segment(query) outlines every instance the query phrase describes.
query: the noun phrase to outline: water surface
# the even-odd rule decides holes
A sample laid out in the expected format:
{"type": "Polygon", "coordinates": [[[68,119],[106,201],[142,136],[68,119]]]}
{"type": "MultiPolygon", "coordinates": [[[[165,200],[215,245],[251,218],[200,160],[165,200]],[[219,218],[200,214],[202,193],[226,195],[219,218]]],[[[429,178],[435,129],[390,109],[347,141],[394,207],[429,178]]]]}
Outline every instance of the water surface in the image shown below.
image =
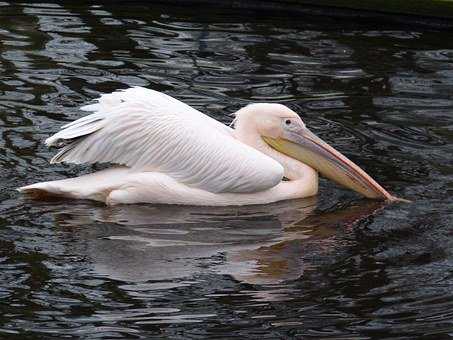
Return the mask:
{"type": "Polygon", "coordinates": [[[445,339],[453,337],[453,160],[453,41],[451,33],[395,27],[358,26],[344,21],[191,8],[166,7],[157,4],[93,5],[69,1],[58,3],[0,3],[0,171],[2,178],[0,214],[0,339],[142,339],[161,338],[184,339],[306,338],[325,339],[445,339]],[[246,104],[259,101],[284,103],[294,109],[314,131],[355,161],[393,193],[415,202],[383,207],[322,179],[320,197],[261,206],[234,208],[200,208],[141,205],[108,208],[97,203],[61,201],[39,202],[24,200],[13,189],[26,183],[68,177],[92,171],[97,167],[47,164],[53,153],[42,141],[65,123],[83,116],[76,108],[103,93],[138,85],[163,91],[228,124],[231,113],[246,104]]]}

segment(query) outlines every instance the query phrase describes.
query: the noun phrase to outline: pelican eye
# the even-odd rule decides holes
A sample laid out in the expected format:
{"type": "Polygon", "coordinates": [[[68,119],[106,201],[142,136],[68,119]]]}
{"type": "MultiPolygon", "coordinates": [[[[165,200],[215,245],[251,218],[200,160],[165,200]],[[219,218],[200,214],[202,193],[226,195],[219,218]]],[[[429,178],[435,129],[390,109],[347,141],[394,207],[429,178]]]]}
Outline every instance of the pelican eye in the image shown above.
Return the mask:
{"type": "Polygon", "coordinates": [[[286,119],[285,122],[286,125],[291,125],[291,123],[292,123],[290,119],[286,119]]]}

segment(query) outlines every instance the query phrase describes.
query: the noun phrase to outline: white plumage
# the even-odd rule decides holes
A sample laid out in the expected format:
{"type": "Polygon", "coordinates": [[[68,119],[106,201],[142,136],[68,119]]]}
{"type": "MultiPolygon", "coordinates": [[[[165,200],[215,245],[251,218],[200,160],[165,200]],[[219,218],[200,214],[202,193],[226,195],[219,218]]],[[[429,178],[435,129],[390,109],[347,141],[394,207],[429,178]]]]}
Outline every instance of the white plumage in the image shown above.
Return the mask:
{"type": "Polygon", "coordinates": [[[352,162],[309,132],[298,115],[287,107],[279,104],[252,104],[236,112],[234,129],[226,126],[191,107],[163,93],[139,87],[100,96],[97,103],[80,108],[92,113],[63,126],[61,130],[46,140],[46,145],[61,147],[60,151],[52,158],[51,163],[110,163],[116,165],[109,169],[74,178],[38,183],[19,188],[19,191],[38,197],[49,195],[101,201],[107,204],[140,203],[154,203],[200,205],[233,205],[260,204],[315,195],[318,189],[318,179],[316,170],[302,162],[310,162],[333,179],[338,175],[339,182],[372,198],[390,198],[389,194],[352,162]],[[282,181],[284,175],[290,181],[282,181]]]}
{"type": "Polygon", "coordinates": [[[52,158],[51,163],[114,163],[122,166],[75,178],[34,184],[20,188],[19,190],[36,196],[51,195],[99,200],[111,204],[140,202],[209,205],[251,204],[277,200],[264,197],[259,200],[249,195],[233,196],[239,193],[252,194],[272,188],[281,182],[284,171],[282,165],[270,157],[239,141],[234,136],[234,130],[191,107],[163,93],[140,87],[134,87],[126,90],[103,95],[94,104],[83,106],[81,110],[93,113],[63,126],[61,130],[46,140],[46,145],[61,147],[60,151],[52,158]]]}
{"type": "Polygon", "coordinates": [[[46,140],[48,146],[58,145],[65,142],[69,143],[50,161],[54,163],[64,162],[73,163],[113,163],[127,166],[137,171],[157,172],[165,174],[179,182],[214,193],[227,192],[256,192],[275,186],[283,176],[283,167],[267,156],[233,138],[233,130],[228,127],[187,105],[171,97],[159,92],[139,87],[135,87],[123,91],[101,96],[98,103],[82,107],[82,110],[96,112],[64,126],[62,130],[46,140]]]}

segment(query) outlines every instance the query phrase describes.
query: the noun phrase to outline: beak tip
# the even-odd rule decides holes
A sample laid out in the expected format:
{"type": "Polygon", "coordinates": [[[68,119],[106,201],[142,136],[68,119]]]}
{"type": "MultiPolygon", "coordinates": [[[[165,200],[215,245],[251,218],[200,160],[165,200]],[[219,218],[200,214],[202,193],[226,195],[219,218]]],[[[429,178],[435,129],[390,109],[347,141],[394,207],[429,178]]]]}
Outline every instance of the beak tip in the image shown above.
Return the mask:
{"type": "Polygon", "coordinates": [[[395,196],[389,195],[391,196],[387,198],[387,201],[390,203],[412,203],[413,201],[402,198],[400,198],[395,196]]]}

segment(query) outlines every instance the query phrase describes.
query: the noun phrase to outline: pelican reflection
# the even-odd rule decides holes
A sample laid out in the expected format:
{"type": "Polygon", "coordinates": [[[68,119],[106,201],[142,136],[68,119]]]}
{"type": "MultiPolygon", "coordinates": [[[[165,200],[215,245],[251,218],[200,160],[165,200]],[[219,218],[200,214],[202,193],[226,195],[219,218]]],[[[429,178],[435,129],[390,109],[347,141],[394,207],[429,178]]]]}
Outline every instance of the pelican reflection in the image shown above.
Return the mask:
{"type": "Polygon", "coordinates": [[[376,201],[359,202],[344,208],[323,212],[316,211],[317,204],[316,197],[267,205],[236,207],[199,207],[131,205],[108,207],[101,206],[90,210],[89,215],[86,208],[76,208],[62,212],[55,212],[56,223],[62,228],[72,228],[84,244],[83,248],[91,262],[96,275],[129,282],[179,282],[183,284],[205,274],[218,274],[229,275],[241,282],[259,284],[271,284],[300,278],[305,270],[313,265],[306,253],[308,248],[315,248],[323,252],[329,252],[337,234],[343,232],[357,222],[375,213],[386,204],[376,201]]]}

